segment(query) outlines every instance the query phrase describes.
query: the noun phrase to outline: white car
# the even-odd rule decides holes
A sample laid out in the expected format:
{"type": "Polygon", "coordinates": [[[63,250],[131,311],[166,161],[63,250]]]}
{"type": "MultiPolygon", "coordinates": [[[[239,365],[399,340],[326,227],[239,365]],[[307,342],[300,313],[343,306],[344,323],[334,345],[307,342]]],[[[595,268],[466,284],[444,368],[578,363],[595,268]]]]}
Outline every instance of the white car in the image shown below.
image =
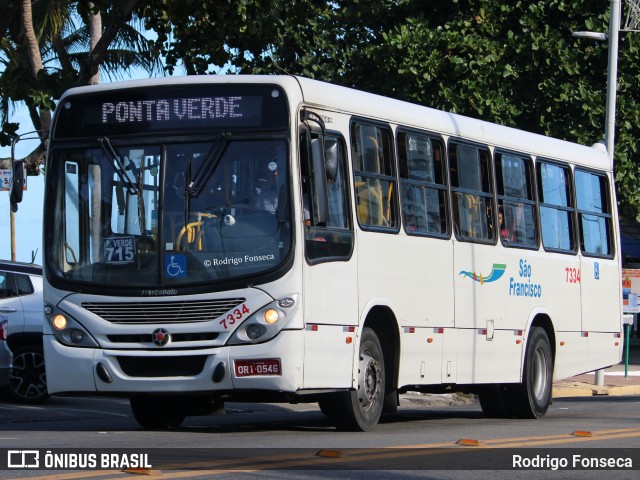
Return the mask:
{"type": "Polygon", "coordinates": [[[42,343],[43,322],[44,318],[42,267],[32,264],[0,260],[0,314],[8,318],[7,343],[13,354],[13,365],[10,376],[9,383],[5,388],[8,397],[13,401],[21,403],[42,403],[49,397],[47,389],[45,367],[42,343]]]}

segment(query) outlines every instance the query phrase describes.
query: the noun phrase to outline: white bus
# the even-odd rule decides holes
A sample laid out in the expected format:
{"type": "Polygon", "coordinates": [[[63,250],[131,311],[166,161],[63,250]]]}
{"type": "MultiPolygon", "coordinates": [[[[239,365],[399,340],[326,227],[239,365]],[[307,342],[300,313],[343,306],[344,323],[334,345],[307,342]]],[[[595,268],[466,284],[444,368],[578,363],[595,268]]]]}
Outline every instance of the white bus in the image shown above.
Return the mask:
{"type": "Polygon", "coordinates": [[[44,255],[46,318],[44,344],[48,391],[128,395],[136,419],[143,427],[172,428],[189,415],[204,414],[231,400],[316,402],[340,430],[370,430],[384,413],[396,413],[400,392],[476,392],[487,416],[539,418],[549,409],[552,381],[615,364],[621,360],[621,275],[619,237],[612,168],[604,149],[587,147],[346,88],[294,76],[211,76],[143,80],[71,89],[61,97],[52,126],[46,172],[44,255]]]}

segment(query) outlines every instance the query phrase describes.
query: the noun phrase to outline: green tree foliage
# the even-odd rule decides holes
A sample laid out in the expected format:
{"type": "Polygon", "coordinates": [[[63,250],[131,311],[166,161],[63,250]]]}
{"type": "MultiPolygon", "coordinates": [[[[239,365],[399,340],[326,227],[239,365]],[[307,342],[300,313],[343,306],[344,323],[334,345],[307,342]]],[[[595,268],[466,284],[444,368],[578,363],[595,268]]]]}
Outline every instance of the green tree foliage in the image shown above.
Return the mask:
{"type": "MultiPolygon", "coordinates": [[[[564,139],[590,145],[604,138],[607,56],[607,43],[573,38],[570,32],[579,30],[608,31],[609,14],[608,3],[596,0],[537,0],[505,2],[501,0],[400,0],[266,1],[218,1],[190,3],[187,15],[169,10],[169,2],[156,2],[165,10],[147,25],[159,32],[157,49],[167,56],[170,69],[181,59],[190,73],[216,73],[224,66],[233,73],[291,73],[336,83],[564,139]],[[196,28],[189,28],[194,18],[201,19],[196,28]]],[[[637,99],[640,34],[620,33],[620,46],[616,148],[616,174],[620,212],[626,219],[640,216],[638,147],[640,106],[637,99]]]]}
{"type": "MultiPolygon", "coordinates": [[[[144,45],[155,59],[163,57],[169,73],[182,70],[190,74],[236,73],[296,74],[348,86],[589,145],[604,138],[607,56],[607,43],[571,37],[572,30],[608,31],[609,4],[600,0],[394,0],[188,0],[174,3],[166,0],[95,0],[95,9],[104,13],[107,39],[126,18],[120,12],[130,12],[158,37],[144,45]]],[[[640,33],[620,33],[620,44],[615,168],[620,212],[626,218],[640,217],[640,161],[636,138],[640,138],[638,87],[640,83],[640,33]]],[[[55,101],[60,90],[78,81],[78,73],[67,70],[59,73],[48,70],[42,78],[22,82],[26,74],[17,75],[15,82],[34,87],[27,93],[15,94],[2,85],[2,98],[29,100],[34,104],[55,101]]],[[[20,32],[3,21],[0,26],[15,46],[20,32]]],[[[7,18],[7,12],[18,0],[9,0],[6,7],[0,6],[0,18],[7,18]]],[[[89,2],[69,2],[86,6],[89,2]]]]}

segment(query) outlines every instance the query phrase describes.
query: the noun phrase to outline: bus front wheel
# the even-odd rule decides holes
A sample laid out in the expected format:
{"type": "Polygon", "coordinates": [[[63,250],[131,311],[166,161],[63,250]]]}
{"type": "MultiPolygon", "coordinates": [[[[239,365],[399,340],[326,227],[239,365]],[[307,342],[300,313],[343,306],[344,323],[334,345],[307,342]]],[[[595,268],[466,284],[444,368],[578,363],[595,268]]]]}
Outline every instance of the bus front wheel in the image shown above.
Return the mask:
{"type": "Polygon", "coordinates": [[[330,417],[338,430],[353,431],[369,431],[378,423],[383,409],[385,393],[385,374],[384,359],[381,345],[375,332],[369,328],[364,328],[359,350],[358,379],[357,390],[338,393],[320,403],[322,411],[330,417]]]}
{"type": "Polygon", "coordinates": [[[179,402],[179,397],[161,396],[134,396],[130,398],[130,403],[134,417],[141,426],[148,429],[171,429],[179,427],[184,420],[186,415],[182,412],[179,402]]]}

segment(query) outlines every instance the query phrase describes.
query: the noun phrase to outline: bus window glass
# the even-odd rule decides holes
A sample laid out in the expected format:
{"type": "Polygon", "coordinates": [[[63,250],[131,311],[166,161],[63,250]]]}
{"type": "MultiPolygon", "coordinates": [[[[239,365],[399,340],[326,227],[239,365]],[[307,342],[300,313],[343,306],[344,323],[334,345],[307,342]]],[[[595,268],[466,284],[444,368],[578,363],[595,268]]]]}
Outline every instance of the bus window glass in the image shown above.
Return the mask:
{"type": "Polygon", "coordinates": [[[535,204],[533,196],[532,163],[530,158],[514,154],[496,153],[496,173],[498,204],[498,217],[500,237],[503,244],[511,246],[528,247],[537,247],[537,230],[535,218],[535,204]]]}
{"type": "Polygon", "coordinates": [[[391,133],[388,129],[377,126],[356,123],[352,123],[352,154],[354,165],[354,175],[358,220],[362,226],[369,227],[397,228],[396,210],[396,195],[395,180],[393,168],[393,149],[391,133]]]}
{"type": "Polygon", "coordinates": [[[303,211],[305,227],[305,251],[307,259],[310,263],[318,263],[319,261],[344,260],[350,258],[353,247],[353,234],[349,212],[346,166],[343,144],[338,138],[325,137],[324,144],[326,163],[338,165],[334,176],[327,175],[326,184],[329,214],[327,222],[323,224],[314,224],[313,209],[318,208],[311,199],[309,189],[311,178],[309,165],[302,159],[302,167],[303,211]]]}
{"type": "Polygon", "coordinates": [[[444,148],[443,143],[439,140],[418,134],[401,132],[398,137],[399,163],[401,187],[402,213],[405,230],[408,234],[429,235],[445,235],[447,231],[446,212],[446,186],[443,180],[443,154],[444,148]]]}
{"type": "MultiPolygon", "coordinates": [[[[56,226],[64,228],[67,237],[56,235],[48,245],[53,253],[50,257],[59,274],[71,280],[110,284],[126,281],[135,286],[190,284],[270,271],[283,260],[291,243],[289,221],[287,146],[283,140],[259,140],[217,141],[210,142],[123,146],[58,151],[52,158],[51,168],[64,169],[65,195],[54,200],[77,206],[67,211],[56,226]],[[70,160],[74,158],[75,174],[68,173],[70,160]]],[[[66,212],[62,205],[55,205],[54,212],[66,212]]]]}
{"type": "Polygon", "coordinates": [[[65,194],[64,211],[66,231],[65,250],[66,263],[73,264],[77,262],[75,252],[79,250],[79,242],[80,220],[78,206],[79,202],[78,165],[76,162],[65,162],[65,194]]]}
{"type": "Polygon", "coordinates": [[[573,253],[575,249],[573,226],[573,209],[571,201],[570,184],[570,171],[568,167],[540,161],[538,165],[538,175],[542,239],[545,249],[558,250],[573,253]]]}
{"type": "Polygon", "coordinates": [[[608,184],[605,176],[576,169],[575,176],[576,194],[580,231],[581,245],[583,252],[588,255],[611,255],[612,251],[610,234],[611,228],[611,214],[608,199],[608,184]]]}
{"type": "Polygon", "coordinates": [[[493,216],[493,194],[491,190],[490,163],[488,150],[474,146],[460,144],[452,142],[449,149],[449,154],[451,178],[453,201],[453,213],[456,235],[462,239],[485,242],[489,242],[494,239],[493,216]]]}

